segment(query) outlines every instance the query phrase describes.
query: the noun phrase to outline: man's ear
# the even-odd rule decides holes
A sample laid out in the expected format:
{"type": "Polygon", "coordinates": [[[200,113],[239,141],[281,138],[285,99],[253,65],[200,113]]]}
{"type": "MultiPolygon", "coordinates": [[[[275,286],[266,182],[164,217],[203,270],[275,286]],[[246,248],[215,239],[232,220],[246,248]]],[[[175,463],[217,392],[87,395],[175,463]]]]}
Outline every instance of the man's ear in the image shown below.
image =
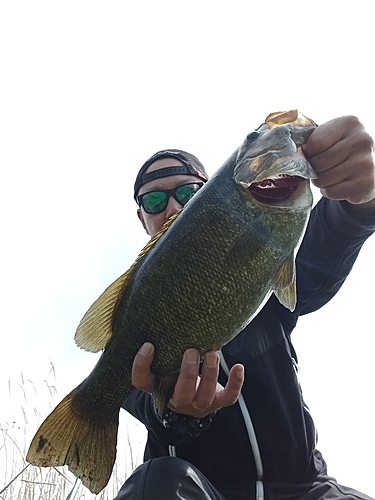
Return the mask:
{"type": "Polygon", "coordinates": [[[149,233],[145,224],[144,218],[142,213],[141,209],[137,209],[137,215],[143,226],[147,234],[149,235],[149,233]]]}

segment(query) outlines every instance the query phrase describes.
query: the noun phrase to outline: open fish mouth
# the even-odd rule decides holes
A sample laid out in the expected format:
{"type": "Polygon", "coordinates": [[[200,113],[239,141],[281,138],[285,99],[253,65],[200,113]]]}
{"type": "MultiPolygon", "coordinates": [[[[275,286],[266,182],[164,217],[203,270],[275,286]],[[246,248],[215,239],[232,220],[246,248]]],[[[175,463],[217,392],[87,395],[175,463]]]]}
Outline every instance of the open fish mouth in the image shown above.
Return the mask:
{"type": "Polygon", "coordinates": [[[299,176],[292,176],[285,174],[279,174],[277,176],[265,179],[259,182],[252,182],[248,189],[254,199],[262,203],[276,203],[288,199],[298,188],[302,182],[306,183],[306,179],[299,176]]]}

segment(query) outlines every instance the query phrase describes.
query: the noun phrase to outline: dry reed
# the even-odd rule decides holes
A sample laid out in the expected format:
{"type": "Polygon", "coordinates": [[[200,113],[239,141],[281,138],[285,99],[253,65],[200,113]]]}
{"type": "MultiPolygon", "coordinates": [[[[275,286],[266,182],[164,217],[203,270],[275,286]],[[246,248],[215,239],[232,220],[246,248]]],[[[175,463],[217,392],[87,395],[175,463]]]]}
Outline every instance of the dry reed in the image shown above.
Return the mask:
{"type": "Polygon", "coordinates": [[[124,411],[120,411],[120,421],[117,460],[107,487],[97,496],[90,493],[68,470],[66,466],[59,468],[41,468],[32,466],[27,463],[25,458],[30,441],[41,422],[54,407],[58,401],[55,383],[55,371],[52,364],[48,378],[37,388],[32,381],[24,378],[22,372],[18,383],[8,381],[8,387],[9,405],[1,407],[7,409],[11,419],[3,420],[5,412],[1,411],[0,416],[0,500],[87,500],[91,499],[106,500],[113,499],[125,480],[142,461],[144,438],[144,432],[142,426],[124,411]]]}

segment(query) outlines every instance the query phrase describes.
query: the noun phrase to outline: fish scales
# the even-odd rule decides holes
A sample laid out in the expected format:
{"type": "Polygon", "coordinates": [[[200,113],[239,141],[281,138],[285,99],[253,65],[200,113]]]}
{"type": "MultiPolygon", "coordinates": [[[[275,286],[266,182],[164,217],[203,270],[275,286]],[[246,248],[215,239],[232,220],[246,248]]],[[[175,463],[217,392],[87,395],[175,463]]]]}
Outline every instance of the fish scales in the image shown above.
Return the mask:
{"type": "Polygon", "coordinates": [[[107,484],[115,460],[119,408],[132,390],[131,373],[134,357],[144,342],[151,342],[156,347],[152,369],[155,376],[153,395],[158,412],[163,415],[174,389],[184,351],[189,347],[198,348],[202,356],[208,351],[220,349],[247,325],[273,291],[283,305],[293,310],[296,301],[294,257],[304,232],[312,203],[309,179],[316,176],[305,159],[297,153],[297,146],[292,138],[294,132],[300,146],[316,126],[314,122],[293,111],[286,113],[276,113],[256,132],[249,135],[241,146],[200,190],[181,212],[151,242],[127,273],[108,288],[89,310],[78,327],[76,337],[78,345],[89,350],[105,349],[91,374],[59,404],[38,430],[30,446],[27,459],[31,463],[44,466],[68,464],[69,468],[95,494],[107,484]],[[69,429],[68,436],[64,437],[65,429],[69,429]]]}
{"type": "Polygon", "coordinates": [[[153,342],[157,346],[153,370],[157,375],[165,373],[178,372],[182,355],[187,347],[198,347],[203,352],[218,348],[229,341],[232,335],[248,321],[248,302],[254,289],[255,281],[259,282],[259,290],[254,297],[251,309],[257,308],[264,295],[263,289],[269,289],[269,276],[261,276],[254,280],[253,267],[259,268],[259,274],[267,268],[257,261],[272,259],[274,264],[274,273],[282,261],[289,255],[293,248],[289,245],[285,249],[286,253],[278,256],[278,260],[272,247],[267,250],[272,255],[267,257],[266,249],[256,257],[241,251],[231,259],[226,256],[232,252],[236,254],[235,239],[244,227],[233,218],[228,216],[228,207],[220,208],[220,201],[228,195],[230,190],[217,189],[212,185],[207,187],[208,192],[195,203],[194,210],[199,216],[195,222],[202,229],[191,234],[187,246],[185,225],[162,237],[166,239],[149,251],[147,258],[151,263],[149,267],[146,262],[134,276],[134,281],[139,283],[119,306],[114,322],[114,336],[126,330],[128,343],[137,347],[130,355],[131,362],[139,346],[145,341],[153,342]],[[155,308],[151,302],[156,293],[158,298],[155,308]],[[220,245],[211,246],[214,238],[220,241],[220,245]],[[145,291],[147,300],[141,300],[145,291]],[[176,356],[176,343],[179,351],[176,356]],[[169,244],[173,251],[169,252],[169,244]],[[159,265],[154,265],[156,259],[159,265]]]}

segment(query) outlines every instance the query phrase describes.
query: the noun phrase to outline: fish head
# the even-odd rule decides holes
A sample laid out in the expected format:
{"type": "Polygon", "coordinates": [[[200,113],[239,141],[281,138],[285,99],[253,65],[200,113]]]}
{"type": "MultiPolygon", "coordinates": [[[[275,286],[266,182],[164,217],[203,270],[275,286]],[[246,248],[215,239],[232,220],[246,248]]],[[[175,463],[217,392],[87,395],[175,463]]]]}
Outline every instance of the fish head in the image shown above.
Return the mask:
{"type": "Polygon", "coordinates": [[[238,151],[234,171],[234,181],[247,190],[253,199],[262,204],[284,207],[296,206],[297,201],[301,207],[312,205],[312,197],[309,180],[317,177],[311,166],[299,149],[312,133],[316,126],[314,122],[295,111],[275,113],[268,116],[265,123],[260,126],[257,130],[249,134],[238,151]]]}

